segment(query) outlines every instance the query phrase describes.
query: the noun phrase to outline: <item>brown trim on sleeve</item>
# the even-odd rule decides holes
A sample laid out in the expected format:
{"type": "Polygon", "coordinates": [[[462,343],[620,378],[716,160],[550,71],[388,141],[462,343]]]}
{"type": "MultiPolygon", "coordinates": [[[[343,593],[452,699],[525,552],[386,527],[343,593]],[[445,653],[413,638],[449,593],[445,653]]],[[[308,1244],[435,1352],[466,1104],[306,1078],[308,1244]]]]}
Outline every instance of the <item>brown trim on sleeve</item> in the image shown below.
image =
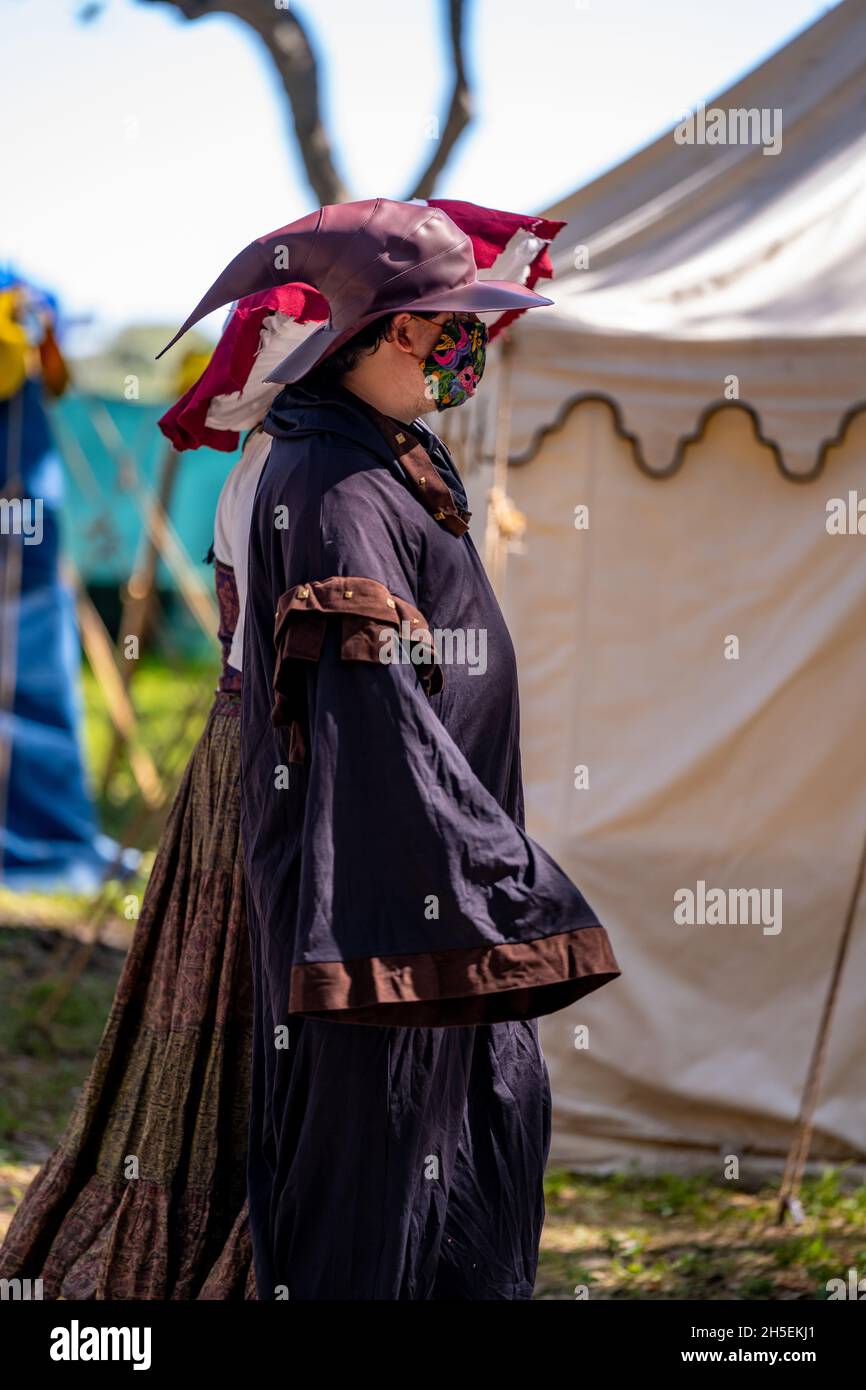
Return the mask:
{"type": "Polygon", "coordinates": [[[289,1012],[341,1022],[388,1026],[456,1026],[528,1019],[554,1012],[608,983],[621,973],[604,928],[596,924],[553,936],[486,947],[294,965],[291,972],[289,1012]]]}
{"type": "Polygon", "coordinates": [[[275,618],[276,663],[273,680],[274,702],[272,713],[273,726],[289,728],[289,762],[303,762],[306,750],[306,686],[300,662],[316,662],[320,658],[327,622],[336,617],[341,620],[341,659],[386,664],[399,643],[400,659],[410,660],[427,695],[437,694],[443,687],[443,673],[436,659],[433,636],[424,615],[409,602],[391,593],[383,583],[363,577],[333,576],[324,580],[312,581],[294,586],[279,597],[275,618]]]}

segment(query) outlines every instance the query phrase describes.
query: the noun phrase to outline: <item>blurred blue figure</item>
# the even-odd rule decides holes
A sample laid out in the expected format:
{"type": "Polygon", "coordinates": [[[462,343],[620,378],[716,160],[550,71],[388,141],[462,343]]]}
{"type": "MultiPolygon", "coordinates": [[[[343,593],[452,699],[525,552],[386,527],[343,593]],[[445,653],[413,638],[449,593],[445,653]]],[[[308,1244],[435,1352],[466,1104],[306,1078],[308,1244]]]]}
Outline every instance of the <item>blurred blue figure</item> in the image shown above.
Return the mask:
{"type": "Polygon", "coordinates": [[[66,371],[50,327],[47,301],[40,302],[14,277],[0,273],[0,882],[20,891],[61,887],[85,891],[97,886],[117,857],[117,845],[99,833],[86,780],[78,737],[81,715],[79,684],[80,655],[73,598],[59,576],[59,552],[63,470],[51,436],[44,401],[46,391],[58,396],[67,383],[66,371]]]}

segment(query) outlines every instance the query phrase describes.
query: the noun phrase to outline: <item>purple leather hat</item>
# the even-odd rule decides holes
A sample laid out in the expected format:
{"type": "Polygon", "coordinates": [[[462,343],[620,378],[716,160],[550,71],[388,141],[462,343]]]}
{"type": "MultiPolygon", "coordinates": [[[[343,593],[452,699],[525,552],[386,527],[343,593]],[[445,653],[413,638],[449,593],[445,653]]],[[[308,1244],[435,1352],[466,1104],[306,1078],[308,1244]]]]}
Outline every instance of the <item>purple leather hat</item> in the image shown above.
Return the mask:
{"type": "Polygon", "coordinates": [[[267,380],[279,383],[294,383],[370,321],[382,315],[403,310],[423,312],[453,311],[476,312],[518,310],[549,305],[553,302],[511,281],[479,280],[470,239],[441,208],[384,199],[323,206],[319,211],[253,241],[229,263],[163,351],[167,351],[188,329],[217,308],[278,285],[301,282],[317,289],[328,301],[331,317],[277,366],[267,380]]]}

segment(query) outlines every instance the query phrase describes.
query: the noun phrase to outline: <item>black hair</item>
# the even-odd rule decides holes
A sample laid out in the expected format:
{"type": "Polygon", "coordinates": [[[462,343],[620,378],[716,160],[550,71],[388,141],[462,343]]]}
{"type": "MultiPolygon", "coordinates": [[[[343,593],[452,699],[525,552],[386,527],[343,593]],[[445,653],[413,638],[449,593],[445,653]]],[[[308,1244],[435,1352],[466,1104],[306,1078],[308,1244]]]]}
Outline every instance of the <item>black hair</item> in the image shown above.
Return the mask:
{"type": "MultiPolygon", "coordinates": [[[[375,319],[366,325],[309,372],[303,379],[302,385],[315,387],[332,386],[338,384],[343,376],[354,368],[362,357],[375,351],[388,334],[397,310],[375,319]]],[[[419,314],[419,318],[427,318],[433,315],[419,314]]]]}

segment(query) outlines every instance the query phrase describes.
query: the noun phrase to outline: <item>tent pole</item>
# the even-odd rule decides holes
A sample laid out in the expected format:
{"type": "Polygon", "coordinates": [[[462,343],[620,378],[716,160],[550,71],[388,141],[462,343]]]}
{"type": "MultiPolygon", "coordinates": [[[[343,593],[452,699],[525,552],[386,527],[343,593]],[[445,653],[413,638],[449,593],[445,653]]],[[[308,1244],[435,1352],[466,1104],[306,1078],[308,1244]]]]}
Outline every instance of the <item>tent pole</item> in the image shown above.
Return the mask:
{"type": "Polygon", "coordinates": [[[165,511],[159,505],[157,498],[141,474],[134,455],[127,447],[104,403],[96,399],[79,396],[88,412],[90,420],[109,456],[114,459],[120,478],[126,479],[137,509],[164,562],[176,580],[179,591],[192,615],[212,644],[217,645],[218,609],[216,602],[195,567],[165,511]]]}
{"type": "MultiPolygon", "coordinates": [[[[127,581],[125,597],[118,634],[118,649],[121,656],[124,642],[131,636],[136,637],[139,651],[151,627],[159,552],[154,524],[146,529],[144,553],[141,563],[135,565],[127,581]]],[[[168,448],[163,457],[158,491],[152,510],[158,513],[168,514],[178,470],[179,454],[172,448],[168,448]]],[[[119,727],[115,724],[101,779],[102,795],[106,794],[119,757],[126,743],[126,736],[119,727]]],[[[125,690],[129,690],[135,668],[134,660],[125,659],[120,662],[121,679],[125,690]]]]}
{"type": "Polygon", "coordinates": [[[89,597],[73,562],[67,557],[64,567],[75,593],[79,625],[83,644],[95,678],[103,695],[112,724],[126,743],[131,743],[130,766],[145,801],[151,807],[160,807],[166,799],[166,792],[154,762],[147,750],[140,742],[136,716],[116,661],[114,646],[98,612],[89,597]]]}
{"type": "Polygon", "coordinates": [[[795,1220],[800,1220],[799,1190],[812,1139],[815,1113],[828,1052],[831,1025],[840,990],[843,971],[853,930],[857,908],[866,875],[866,838],[864,838],[861,854],[824,1004],[802,1093],[795,1134],[790,1147],[782,1180],[776,1219],[782,1225],[789,1212],[795,1220]]]}

